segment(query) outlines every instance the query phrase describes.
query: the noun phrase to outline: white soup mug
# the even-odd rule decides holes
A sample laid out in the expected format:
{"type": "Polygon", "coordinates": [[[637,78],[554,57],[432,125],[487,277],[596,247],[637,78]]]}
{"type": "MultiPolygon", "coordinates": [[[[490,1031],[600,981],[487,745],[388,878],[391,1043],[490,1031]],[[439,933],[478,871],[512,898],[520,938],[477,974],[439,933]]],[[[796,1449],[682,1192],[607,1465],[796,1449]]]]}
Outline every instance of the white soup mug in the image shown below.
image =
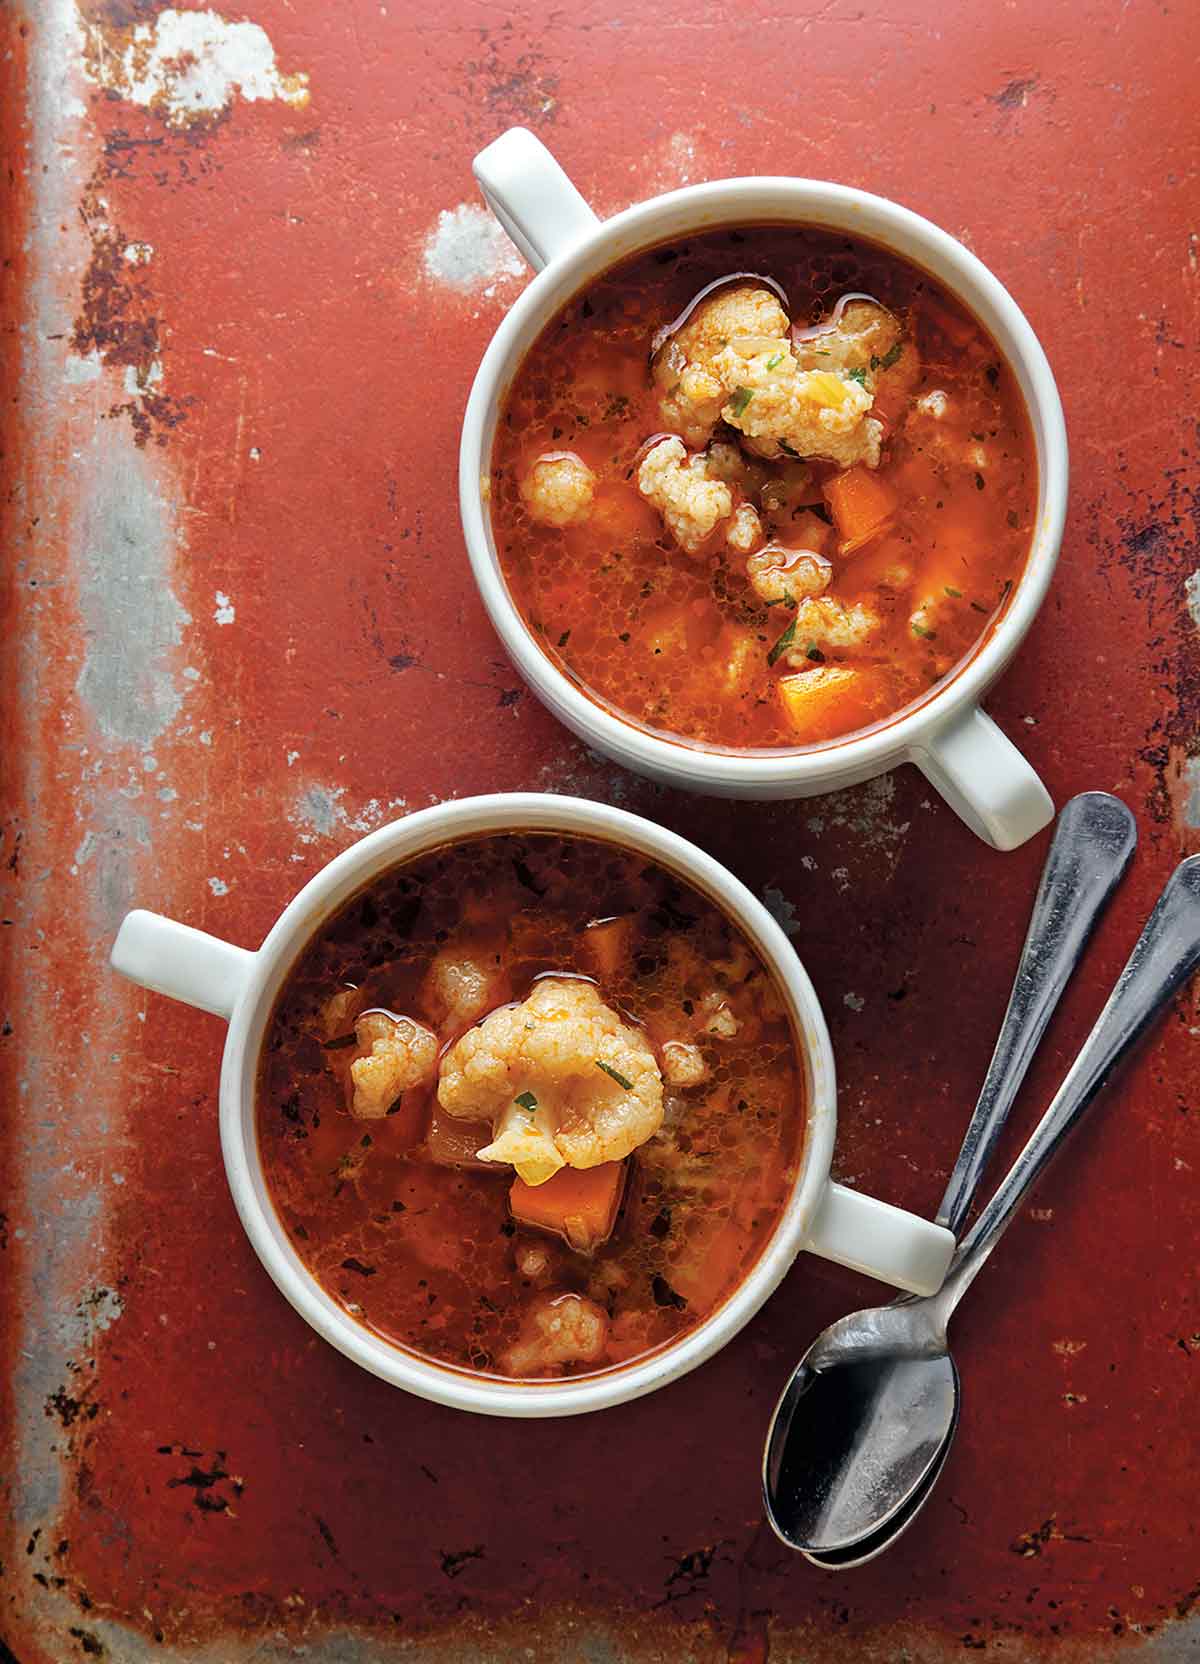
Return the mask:
{"type": "Polygon", "coordinates": [[[1016,848],[1053,818],[1052,800],[1031,765],[980,707],[981,699],[1010,661],[1042,604],[1055,567],[1067,509],[1068,457],[1064,419],[1055,381],[1036,335],[1007,291],[976,257],[936,225],[889,201],[839,184],[783,177],[729,179],[691,186],[648,200],[600,222],[547,149],[527,129],[508,130],[475,158],[474,170],[486,200],[537,275],[502,321],[482,360],[467,404],[460,453],[460,505],[471,565],[491,620],[521,674],[554,714],[590,745],[626,766],[674,787],[719,795],[765,799],[805,797],[858,783],[910,760],[978,835],[998,850],[1016,848]],[[811,750],[742,753],[693,746],[646,731],[589,698],[544,653],[509,594],[497,557],[485,494],[498,415],[523,359],[545,325],[572,297],[618,262],[651,246],[716,227],[790,222],[838,230],[883,246],[931,274],[981,321],[1012,368],[1028,412],[1036,449],[1039,486],[1034,534],[1026,567],[1001,617],[960,667],[919,703],[882,726],[811,750]]]}
{"type": "Polygon", "coordinates": [[[421,1397],[474,1412],[517,1417],[564,1416],[629,1401],[681,1377],[721,1348],[764,1303],[802,1248],[921,1295],[940,1287],[955,1243],[946,1229],[830,1180],[836,1123],[835,1074],[828,1033],[813,987],[786,935],[746,887],[711,857],[681,837],[631,813],[581,799],[539,794],[501,794],[458,801],[420,811],[365,836],[318,872],[284,910],[258,951],[251,952],[145,910],[127,914],[112,949],[112,966],[135,982],[228,1020],[220,1082],[220,1134],[228,1181],[243,1226],[268,1273],[299,1314],[331,1344],[370,1372],[421,1397]],[[316,931],[352,897],[386,871],[451,841],[509,832],[538,832],[601,839],[658,863],[712,899],[743,932],[777,978],[803,1051],[808,1126],[795,1181],[778,1225],[746,1278],[716,1312],[678,1341],[640,1361],[593,1376],[542,1382],[507,1381],[445,1366],[389,1343],[361,1325],[319,1284],[295,1249],[273,1205],[257,1145],[255,1094],[261,1048],[281,988],[316,931]]]}

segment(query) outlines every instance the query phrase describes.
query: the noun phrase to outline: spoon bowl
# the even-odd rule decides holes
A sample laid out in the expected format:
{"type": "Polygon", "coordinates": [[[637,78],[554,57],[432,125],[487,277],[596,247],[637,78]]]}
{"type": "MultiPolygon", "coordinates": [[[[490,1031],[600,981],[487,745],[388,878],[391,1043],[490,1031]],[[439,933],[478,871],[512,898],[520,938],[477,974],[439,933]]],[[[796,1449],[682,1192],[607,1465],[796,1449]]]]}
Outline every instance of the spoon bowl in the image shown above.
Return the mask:
{"type": "Polygon", "coordinates": [[[889,1531],[914,1495],[924,1489],[944,1461],[959,1418],[959,1376],[951,1356],[945,1352],[933,1357],[854,1358],[821,1372],[802,1361],[785,1389],[766,1448],[763,1479],[777,1533],[797,1549],[819,1542],[823,1558],[860,1546],[866,1526],[889,1531]]]}
{"type": "Polygon", "coordinates": [[[812,1552],[804,1556],[810,1563],[826,1570],[846,1570],[865,1564],[884,1552],[909,1528],[929,1497],[940,1476],[952,1445],[957,1419],[927,1474],[907,1502],[874,1532],[849,1546],[823,1554],[812,1552]]]}

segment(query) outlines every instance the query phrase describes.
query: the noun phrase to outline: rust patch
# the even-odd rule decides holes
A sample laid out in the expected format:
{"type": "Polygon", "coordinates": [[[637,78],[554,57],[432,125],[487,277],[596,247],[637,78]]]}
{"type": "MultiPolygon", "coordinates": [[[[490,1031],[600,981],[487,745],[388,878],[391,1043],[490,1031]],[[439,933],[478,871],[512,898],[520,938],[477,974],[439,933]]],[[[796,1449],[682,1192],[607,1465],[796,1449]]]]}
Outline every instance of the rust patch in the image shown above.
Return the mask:
{"type": "Polygon", "coordinates": [[[1024,78],[1013,78],[998,91],[988,95],[988,100],[1002,110],[1013,110],[1025,107],[1029,101],[1030,96],[1038,90],[1040,85],[1039,78],[1035,75],[1024,78]]]}
{"type": "Polygon", "coordinates": [[[139,23],[150,21],[169,4],[171,0],[77,0],[78,9],[84,21],[92,23],[111,31],[121,31],[131,29],[139,23]]]}
{"type": "Polygon", "coordinates": [[[1191,458],[1184,450],[1178,464],[1165,470],[1163,489],[1155,492],[1125,486],[1123,499],[1093,514],[1098,573],[1106,575],[1114,564],[1125,574],[1126,585],[1144,615],[1129,631],[1130,652],[1120,671],[1126,678],[1144,678],[1171,697],[1155,701],[1157,709],[1138,755],[1152,772],[1154,784],[1147,801],[1147,810],[1161,826],[1178,825],[1186,844],[1195,845],[1200,826],[1185,824],[1182,797],[1185,763],[1200,755],[1200,630],[1188,612],[1186,583],[1200,563],[1200,491],[1187,474],[1191,458]]]}
{"type": "Polygon", "coordinates": [[[464,70],[474,95],[481,100],[481,109],[475,123],[491,137],[508,125],[521,124],[540,129],[553,124],[557,117],[559,76],[548,69],[545,57],[533,48],[522,49],[511,22],[507,22],[497,36],[482,32],[483,56],[465,63],[464,70]]]}
{"type": "Polygon", "coordinates": [[[162,374],[162,328],[152,267],[132,262],[125,252],[136,244],[112,219],[107,192],[116,180],[132,179],[139,163],[148,161],[156,183],[165,183],[171,175],[170,161],[185,179],[205,170],[206,157],[195,165],[187,153],[173,155],[161,139],[136,138],[121,130],[110,135],[78,209],[92,247],[81,285],[81,305],[70,342],[80,357],[95,353],[105,365],[126,371],[129,397],[110,406],[107,417],[129,416],[137,445],[166,445],[169,434],[183,422],[195,400],[158,391],[157,383],[162,374]]]}

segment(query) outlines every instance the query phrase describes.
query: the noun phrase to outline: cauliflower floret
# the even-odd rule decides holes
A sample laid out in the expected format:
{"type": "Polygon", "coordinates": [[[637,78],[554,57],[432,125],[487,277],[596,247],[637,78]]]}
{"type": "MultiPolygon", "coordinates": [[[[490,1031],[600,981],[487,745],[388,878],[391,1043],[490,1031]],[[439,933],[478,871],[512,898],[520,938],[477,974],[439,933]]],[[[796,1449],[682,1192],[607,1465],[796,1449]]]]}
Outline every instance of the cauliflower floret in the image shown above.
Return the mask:
{"type": "Polygon", "coordinates": [[[691,361],[708,362],[732,340],[747,337],[782,339],[789,335],[790,321],[775,293],[766,287],[729,283],[695,308],[688,320],[673,336],[673,341],[691,361]]]}
{"type": "Polygon", "coordinates": [[[443,1057],[437,1100],[449,1115],[493,1122],[493,1142],[477,1153],[482,1160],[511,1163],[526,1184],[540,1185],[565,1165],[583,1169],[622,1159],[657,1132],[663,1114],[661,1074],[647,1041],[604,1004],[593,983],[546,976],[523,1002],[496,1010],[457,1041],[443,1057]]]}
{"type": "Polygon", "coordinates": [[[640,465],[637,478],[638,490],[660,513],[667,528],[683,550],[691,555],[699,550],[721,522],[733,513],[733,496],[728,484],[708,478],[704,453],[689,456],[681,439],[672,435],[653,446],[640,465]]]}
{"type": "Polygon", "coordinates": [[[499,1357],[500,1368],[507,1376],[520,1377],[540,1375],[570,1363],[592,1363],[600,1357],[608,1337],[608,1321],[603,1311],[592,1301],[577,1294],[569,1293],[555,1296],[545,1295],[534,1300],[525,1314],[518,1341],[499,1357]]]}
{"type": "Polygon", "coordinates": [[[879,462],[883,425],[869,414],[874,394],[861,381],[826,370],[800,370],[789,348],[779,345],[758,350],[759,343],[736,342],[719,352],[713,366],[732,393],[721,414],[724,420],[744,434],[751,449],[763,457],[822,457],[847,467],[860,462],[875,468],[879,462]]]}
{"type": "Polygon", "coordinates": [[[594,498],[596,482],[593,472],[576,453],[568,451],[550,451],[538,457],[520,483],[520,493],[532,517],[541,523],[562,528],[588,518],[594,498]]]}
{"type": "Polygon", "coordinates": [[[690,1042],[672,1040],[664,1043],[661,1049],[664,1078],[668,1084],[683,1088],[698,1085],[706,1079],[709,1071],[700,1049],[690,1042]]]}
{"type": "Polygon", "coordinates": [[[495,964],[495,956],[478,947],[468,950],[461,945],[446,947],[433,958],[420,991],[423,1002],[434,1014],[441,1025],[464,1026],[473,1022],[498,1001],[499,976],[495,964]]]}
{"type": "Polygon", "coordinates": [[[732,1039],[738,1034],[741,1024],[724,997],[715,989],[701,1000],[698,1010],[700,1031],[721,1039],[732,1039]]]}
{"type": "Polygon", "coordinates": [[[832,597],[822,596],[802,601],[795,614],[795,639],[802,644],[787,654],[787,663],[793,668],[806,669],[809,643],[814,643],[820,648],[836,651],[864,647],[882,628],[881,618],[873,609],[861,603],[846,605],[832,597]]]}
{"type": "Polygon", "coordinates": [[[864,377],[869,390],[893,411],[910,396],[920,376],[921,360],[914,343],[906,337],[902,322],[886,308],[865,297],[847,300],[815,335],[793,334],[794,349],[801,368],[827,368],[846,374],[864,377]]]}
{"type": "Polygon", "coordinates": [[[360,1119],[382,1119],[403,1092],[432,1080],[436,1069],[438,1042],[436,1035],[413,1019],[380,1011],[371,1011],[360,1016],[354,1025],[359,1054],[350,1064],[353,1093],[350,1107],[352,1115],[360,1119]]]}
{"type": "Polygon", "coordinates": [[[725,537],[726,544],[733,552],[748,555],[763,542],[763,528],[757,512],[750,504],[742,503],[735,512],[726,530],[725,537]]]}
{"type": "Polygon", "coordinates": [[[801,368],[828,368],[841,371],[853,369],[876,373],[886,360],[897,361],[902,350],[903,330],[901,323],[890,311],[870,299],[856,298],[847,301],[840,310],[816,328],[817,333],[798,332],[793,335],[794,350],[801,368]]]}
{"type": "Polygon", "coordinates": [[[563,1255],[560,1247],[554,1243],[518,1243],[514,1253],[514,1262],[520,1276],[538,1287],[543,1287],[561,1272],[563,1255]]]}
{"type": "Polygon", "coordinates": [[[786,548],[777,544],[769,544],[748,558],[746,569],[754,592],[767,604],[798,603],[806,598],[821,595],[829,585],[832,575],[831,562],[813,551],[786,548]]]}
{"type": "Polygon", "coordinates": [[[940,420],[945,416],[949,403],[948,396],[943,389],[934,388],[925,394],[915,402],[914,413],[928,416],[936,420],[940,420]]]}
{"type": "MultiPolygon", "coordinates": [[[[709,478],[720,480],[739,489],[746,498],[755,497],[766,485],[770,471],[761,460],[746,457],[738,445],[722,440],[714,440],[706,449],[706,471],[709,478]]],[[[809,471],[803,470],[807,480],[809,471]]]]}
{"type": "Polygon", "coordinates": [[[336,1039],[348,1033],[364,1001],[362,990],[350,985],[345,985],[328,998],[321,1007],[317,1017],[316,1027],[321,1039],[326,1042],[336,1039]]]}
{"type": "Polygon", "coordinates": [[[784,339],[791,324],[773,291],[753,285],[726,286],[697,306],[685,324],[673,334],[655,359],[655,378],[664,391],[660,406],[665,426],[682,434],[689,444],[700,446],[712,436],[729,389],[713,368],[713,359],[734,338],[784,339]]]}

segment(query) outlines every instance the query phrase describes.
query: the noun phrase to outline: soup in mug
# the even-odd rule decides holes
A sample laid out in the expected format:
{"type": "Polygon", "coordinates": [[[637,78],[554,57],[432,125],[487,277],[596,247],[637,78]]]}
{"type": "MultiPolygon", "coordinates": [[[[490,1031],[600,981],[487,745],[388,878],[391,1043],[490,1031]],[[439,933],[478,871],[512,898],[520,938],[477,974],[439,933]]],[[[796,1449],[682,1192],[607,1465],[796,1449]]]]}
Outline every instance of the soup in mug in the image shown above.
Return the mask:
{"type": "Polygon", "coordinates": [[[711,901],[661,867],[601,841],[534,833],[457,841],[401,865],[371,884],[319,930],[288,977],[269,1024],[258,1077],[257,1125],[262,1164],[276,1210],[301,1260],[334,1300],[383,1339],[444,1365],[519,1380],[579,1376],[631,1362],[682,1337],[716,1310],[752,1268],[778,1223],[799,1170],[805,1113],[804,1072],[781,989],[743,935],[711,901]]]}
{"type": "Polygon", "coordinates": [[[821,745],[890,718],[937,687],[984,637],[1021,574],[1031,541],[1038,482],[1033,440],[1015,378],[982,326],[928,275],[878,246],[817,228],[765,226],[709,232],[644,252],[614,268],[565,305],[532,345],[501,408],[487,489],[497,555],[512,598],[544,651],[588,695],[626,720],[667,737],[729,750],[821,745]]]}

